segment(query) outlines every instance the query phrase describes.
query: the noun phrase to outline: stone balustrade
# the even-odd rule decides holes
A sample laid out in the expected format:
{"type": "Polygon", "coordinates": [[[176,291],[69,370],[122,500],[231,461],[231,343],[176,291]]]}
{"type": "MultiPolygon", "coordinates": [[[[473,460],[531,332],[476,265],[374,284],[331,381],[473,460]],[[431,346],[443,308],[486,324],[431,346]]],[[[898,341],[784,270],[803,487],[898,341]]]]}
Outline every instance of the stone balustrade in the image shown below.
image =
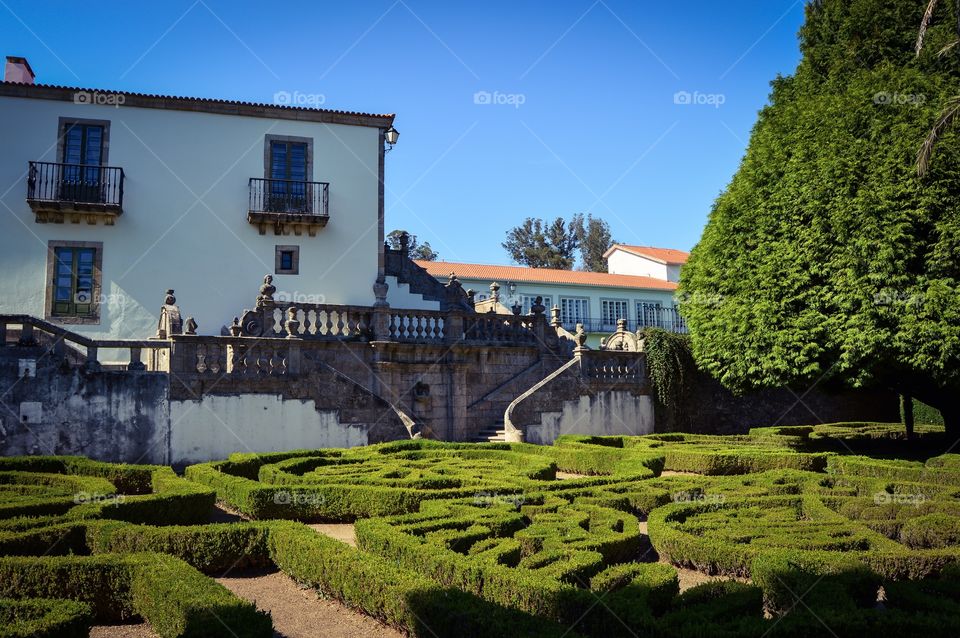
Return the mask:
{"type": "Polygon", "coordinates": [[[124,369],[132,371],[155,371],[162,370],[160,351],[169,348],[169,342],[156,340],[123,340],[119,339],[105,340],[92,339],[69,331],[61,327],[28,315],[0,315],[0,347],[8,346],[45,348],[52,354],[77,364],[85,365],[88,369],[96,370],[101,368],[100,355],[105,350],[127,351],[127,363],[121,364],[124,369]],[[144,363],[144,351],[147,351],[147,361],[144,363]]]}
{"type": "Polygon", "coordinates": [[[643,386],[646,382],[645,355],[641,352],[596,350],[586,350],[577,354],[580,364],[580,376],[585,379],[605,384],[622,384],[643,386]]]}

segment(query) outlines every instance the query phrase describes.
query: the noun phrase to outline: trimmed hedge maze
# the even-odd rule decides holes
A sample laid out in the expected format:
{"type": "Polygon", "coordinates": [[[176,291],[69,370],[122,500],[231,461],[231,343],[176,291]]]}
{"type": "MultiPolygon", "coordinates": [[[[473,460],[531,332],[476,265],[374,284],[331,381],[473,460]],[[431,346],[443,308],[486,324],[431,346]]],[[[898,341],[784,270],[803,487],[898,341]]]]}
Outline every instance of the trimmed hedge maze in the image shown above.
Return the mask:
{"type": "Polygon", "coordinates": [[[416,636],[720,636],[737,637],[886,634],[917,629],[929,636],[957,636],[960,629],[960,455],[949,454],[941,429],[919,429],[917,441],[904,442],[897,425],[838,424],[803,428],[761,428],[737,437],[671,434],[636,437],[561,437],[553,447],[518,444],[446,444],[429,441],[405,441],[346,450],[303,450],[263,455],[235,454],[227,460],[190,466],[182,479],[167,468],[115,465],[68,457],[0,458],[0,636],[80,636],[92,625],[146,619],[160,636],[271,636],[271,619],[209,578],[238,567],[278,568],[300,583],[416,636]],[[357,549],[317,533],[304,522],[355,522],[357,549]],[[251,520],[205,525],[215,499],[251,520]],[[678,568],[723,577],[680,591],[678,568]]]}

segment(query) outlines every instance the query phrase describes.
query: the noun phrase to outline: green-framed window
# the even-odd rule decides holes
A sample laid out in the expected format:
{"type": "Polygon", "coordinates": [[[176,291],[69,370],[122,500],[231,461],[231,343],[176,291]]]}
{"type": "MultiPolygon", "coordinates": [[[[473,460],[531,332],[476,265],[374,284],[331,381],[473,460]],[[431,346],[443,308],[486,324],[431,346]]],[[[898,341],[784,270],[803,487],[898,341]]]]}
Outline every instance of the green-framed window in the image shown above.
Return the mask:
{"type": "Polygon", "coordinates": [[[54,247],[54,272],[52,314],[59,317],[90,317],[95,315],[96,305],[94,284],[96,271],[96,248],[88,247],[54,247]]]}

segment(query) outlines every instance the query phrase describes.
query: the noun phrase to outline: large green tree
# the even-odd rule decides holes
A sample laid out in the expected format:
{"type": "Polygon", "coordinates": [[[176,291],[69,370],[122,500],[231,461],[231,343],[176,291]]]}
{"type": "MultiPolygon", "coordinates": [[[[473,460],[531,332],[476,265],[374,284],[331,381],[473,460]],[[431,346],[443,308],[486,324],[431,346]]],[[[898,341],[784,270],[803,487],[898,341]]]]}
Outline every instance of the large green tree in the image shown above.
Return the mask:
{"type": "Polygon", "coordinates": [[[607,272],[608,266],[604,254],[615,243],[608,223],[601,218],[588,215],[585,220],[582,215],[575,219],[576,229],[579,235],[580,250],[583,270],[597,272],[607,272]]]}
{"type": "Polygon", "coordinates": [[[513,261],[521,265],[534,268],[549,268],[569,270],[573,268],[581,234],[577,216],[568,224],[561,216],[550,222],[540,219],[526,218],[522,224],[509,230],[502,245],[513,261]]]}
{"type": "Polygon", "coordinates": [[[762,110],[738,172],[715,203],[706,228],[681,275],[682,309],[691,329],[693,352],[699,364],[733,389],[791,384],[803,388],[830,378],[858,386],[882,386],[916,397],[940,410],[950,430],[960,432],[960,149],[955,132],[945,131],[927,173],[919,178],[915,167],[917,149],[938,118],[940,107],[960,91],[960,56],[936,55],[954,37],[955,3],[939,2],[925,36],[928,45],[916,56],[917,33],[927,2],[911,0],[820,0],[809,3],[800,36],[802,59],[794,75],[775,79],[769,105],[762,110]]]}

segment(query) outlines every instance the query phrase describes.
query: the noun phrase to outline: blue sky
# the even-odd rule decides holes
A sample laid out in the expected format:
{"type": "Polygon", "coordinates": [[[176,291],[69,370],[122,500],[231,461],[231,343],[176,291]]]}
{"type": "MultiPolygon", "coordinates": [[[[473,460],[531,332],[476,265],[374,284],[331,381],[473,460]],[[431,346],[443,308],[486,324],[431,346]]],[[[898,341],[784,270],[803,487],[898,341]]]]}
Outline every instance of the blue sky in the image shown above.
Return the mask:
{"type": "Polygon", "coordinates": [[[444,260],[509,263],[500,245],[507,230],[529,216],[552,218],[582,212],[606,218],[619,242],[689,249],[698,241],[713,201],[735,173],[759,109],[766,103],[771,79],[794,71],[799,58],[796,34],[803,17],[803,0],[654,2],[646,0],[593,0],[446,2],[419,0],[271,3],[216,0],[75,3],[29,0],[0,0],[0,39],[3,55],[26,55],[41,82],[120,90],[271,102],[279,91],[308,97],[328,108],[397,113],[398,145],[387,157],[387,229],[405,228],[432,244],[444,260]],[[690,93],[691,104],[675,104],[677,92],[690,93]]]}

